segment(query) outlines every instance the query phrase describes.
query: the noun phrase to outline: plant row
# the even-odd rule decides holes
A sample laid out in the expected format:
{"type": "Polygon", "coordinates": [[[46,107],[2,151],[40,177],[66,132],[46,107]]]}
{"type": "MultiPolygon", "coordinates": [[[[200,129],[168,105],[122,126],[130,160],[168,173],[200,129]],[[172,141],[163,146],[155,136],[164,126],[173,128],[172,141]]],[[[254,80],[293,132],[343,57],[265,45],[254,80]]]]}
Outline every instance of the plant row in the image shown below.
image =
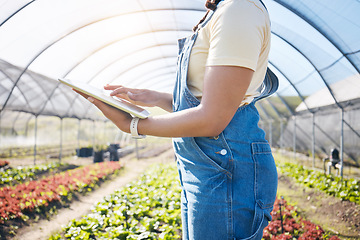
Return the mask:
{"type": "Polygon", "coordinates": [[[282,197],[281,199],[277,198],[275,202],[273,211],[272,212],[272,220],[269,224],[264,230],[263,235],[263,239],[268,240],[280,240],[295,239],[302,240],[315,239],[319,240],[323,239],[334,240],[339,240],[339,238],[335,236],[328,236],[325,232],[320,226],[315,224],[300,217],[294,206],[288,205],[286,201],[282,197]]]}
{"type": "Polygon", "coordinates": [[[0,160],[0,169],[9,165],[9,162],[4,160],[0,160]]]}
{"type": "MultiPolygon", "coordinates": [[[[16,158],[20,157],[33,156],[34,154],[34,147],[32,146],[23,146],[19,147],[11,146],[12,147],[1,148],[0,151],[0,158],[16,158]]],[[[60,153],[59,152],[59,148],[58,146],[50,145],[42,145],[36,147],[36,151],[37,155],[44,156],[56,154],[60,153]]],[[[73,144],[69,144],[62,146],[63,156],[65,152],[68,153],[75,153],[75,149],[73,144]]]]}
{"type": "MultiPolygon", "coordinates": [[[[85,239],[118,239],[122,240],[143,239],[181,239],[180,188],[175,167],[171,165],[161,165],[151,169],[147,172],[137,181],[130,184],[107,197],[92,208],[92,212],[79,220],[72,220],[68,225],[64,227],[61,233],[53,235],[49,240],[72,239],[76,240],[85,239]]],[[[327,236],[321,227],[301,218],[293,206],[288,205],[285,200],[276,199],[272,213],[273,219],[270,223],[264,230],[264,239],[326,239],[337,240],[337,237],[331,237],[327,236]]]]}
{"type": "Polygon", "coordinates": [[[277,163],[278,171],[287,176],[292,177],[299,183],[311,188],[315,188],[320,190],[330,195],[346,200],[360,204],[360,181],[353,179],[348,179],[337,177],[333,175],[325,175],[323,172],[315,170],[307,169],[302,166],[292,163],[277,163]]]}
{"type": "Polygon", "coordinates": [[[5,170],[4,169],[0,170],[0,186],[3,185],[14,185],[25,182],[25,181],[34,180],[34,179],[37,175],[37,174],[53,170],[64,164],[62,164],[58,162],[51,162],[53,163],[45,164],[41,164],[30,166],[19,166],[15,168],[9,168],[5,170]]]}
{"type": "Polygon", "coordinates": [[[60,234],[53,235],[50,239],[72,239],[76,240],[89,239],[122,239],[126,240],[137,239],[180,239],[181,233],[180,186],[174,166],[166,165],[160,165],[152,168],[143,175],[139,179],[118,190],[113,194],[104,198],[104,200],[93,206],[91,213],[78,220],[72,220],[63,230],[60,234]]]}
{"type": "Polygon", "coordinates": [[[36,181],[31,181],[13,186],[9,186],[0,188],[0,224],[4,224],[11,219],[21,219],[26,220],[28,219],[27,214],[31,214],[35,212],[40,212],[45,211],[47,206],[51,203],[58,202],[65,200],[71,200],[72,194],[76,192],[86,192],[92,190],[100,180],[103,180],[121,168],[121,165],[117,162],[104,162],[83,167],[56,174],[36,181]]]}

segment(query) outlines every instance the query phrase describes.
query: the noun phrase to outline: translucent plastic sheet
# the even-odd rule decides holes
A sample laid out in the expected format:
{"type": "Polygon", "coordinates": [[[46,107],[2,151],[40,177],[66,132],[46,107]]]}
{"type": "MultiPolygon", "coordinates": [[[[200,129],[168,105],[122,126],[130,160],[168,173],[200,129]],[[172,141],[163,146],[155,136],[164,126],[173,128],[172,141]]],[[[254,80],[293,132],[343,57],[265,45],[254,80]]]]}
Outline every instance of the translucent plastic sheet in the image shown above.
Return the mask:
{"type": "MultiPolygon", "coordinates": [[[[65,77],[87,82],[100,87],[106,83],[125,84],[131,87],[149,88],[161,91],[171,92],[175,78],[175,67],[177,52],[177,39],[189,35],[192,28],[205,13],[204,0],[55,0],[51,1],[41,0],[26,1],[22,0],[0,0],[0,117],[4,124],[11,115],[5,115],[5,111],[25,112],[35,115],[47,115],[85,119],[103,119],[99,112],[88,103],[63,87],[58,85],[56,78],[65,77]]],[[[272,28],[272,48],[269,59],[270,67],[278,76],[280,80],[279,90],[272,99],[262,101],[258,105],[262,120],[278,122],[282,119],[289,119],[293,116],[306,113],[321,113],[322,109],[331,106],[336,109],[347,109],[349,105],[356,105],[360,96],[360,13],[360,2],[356,0],[330,1],[295,0],[263,0],[270,13],[272,28]]],[[[360,132],[358,126],[354,126],[352,132],[360,132]]]]}

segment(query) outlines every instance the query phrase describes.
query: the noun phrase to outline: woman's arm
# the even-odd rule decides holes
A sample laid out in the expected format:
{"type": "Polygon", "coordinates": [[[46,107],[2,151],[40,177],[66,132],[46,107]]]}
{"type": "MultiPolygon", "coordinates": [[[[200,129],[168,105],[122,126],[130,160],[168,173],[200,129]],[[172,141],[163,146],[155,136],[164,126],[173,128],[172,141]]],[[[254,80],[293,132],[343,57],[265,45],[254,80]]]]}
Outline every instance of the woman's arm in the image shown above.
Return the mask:
{"type": "MultiPolygon", "coordinates": [[[[231,120],[244,97],[251,80],[253,74],[252,70],[245,68],[233,66],[214,66],[206,68],[204,83],[204,88],[202,100],[199,106],[181,111],[167,114],[159,116],[155,116],[139,120],[138,129],[139,134],[166,137],[191,137],[202,136],[206,137],[217,136],[224,130],[231,120]]],[[[90,99],[104,114],[108,118],[123,131],[129,133],[131,117],[130,115],[115,109],[95,99],[90,99]]]]}
{"type": "Polygon", "coordinates": [[[199,106],[189,109],[166,115],[158,116],[139,121],[138,130],[139,134],[171,137],[212,136],[218,136],[226,127],[230,122],[244,97],[251,80],[253,74],[252,70],[246,68],[231,66],[214,66],[206,68],[204,83],[204,87],[202,100],[199,106]]]}

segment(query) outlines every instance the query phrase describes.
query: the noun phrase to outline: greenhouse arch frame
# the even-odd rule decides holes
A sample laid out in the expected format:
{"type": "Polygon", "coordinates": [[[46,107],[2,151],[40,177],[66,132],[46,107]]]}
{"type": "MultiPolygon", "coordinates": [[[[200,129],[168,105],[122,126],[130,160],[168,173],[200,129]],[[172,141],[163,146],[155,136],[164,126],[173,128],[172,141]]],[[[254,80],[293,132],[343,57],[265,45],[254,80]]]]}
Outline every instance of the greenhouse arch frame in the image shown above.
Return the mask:
{"type": "MultiPolygon", "coordinates": [[[[51,2],[43,0],[1,0],[0,8],[0,129],[13,128],[22,117],[26,123],[33,116],[56,116],[60,118],[72,118],[105,121],[104,117],[89,103],[68,90],[57,82],[57,78],[64,77],[84,81],[98,87],[106,83],[125,84],[131,87],[156,89],[160,91],[171,92],[175,79],[177,48],[177,39],[191,34],[191,29],[205,13],[204,1],[196,0],[159,0],[155,2],[148,0],[105,0],[55,0],[51,2]]],[[[328,154],[330,148],[338,147],[342,154],[341,159],[346,158],[349,164],[359,165],[360,153],[360,125],[357,120],[360,116],[360,25],[360,2],[356,0],[332,1],[324,3],[320,1],[263,0],[270,13],[272,28],[272,48],[269,59],[269,66],[278,76],[280,80],[279,90],[273,97],[261,101],[257,104],[263,125],[272,146],[297,151],[310,152],[315,160],[315,155],[322,156],[328,154]]]]}

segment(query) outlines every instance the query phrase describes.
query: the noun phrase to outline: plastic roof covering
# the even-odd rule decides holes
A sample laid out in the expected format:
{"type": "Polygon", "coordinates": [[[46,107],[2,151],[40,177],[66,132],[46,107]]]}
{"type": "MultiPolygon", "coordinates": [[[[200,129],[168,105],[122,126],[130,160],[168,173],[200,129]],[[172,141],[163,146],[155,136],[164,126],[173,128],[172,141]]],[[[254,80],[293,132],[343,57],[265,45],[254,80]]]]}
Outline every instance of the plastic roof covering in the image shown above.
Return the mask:
{"type": "MultiPolygon", "coordinates": [[[[14,111],[26,112],[36,115],[50,115],[83,119],[103,119],[99,112],[89,103],[56,81],[59,77],[63,77],[86,82],[99,87],[107,83],[171,92],[175,79],[175,68],[177,53],[177,39],[189,35],[192,28],[205,13],[204,0],[51,0],[0,0],[0,107],[2,121],[10,118],[7,112],[14,111]]],[[[287,101],[287,96],[293,96],[304,102],[297,110],[307,110],[314,112],[319,106],[333,104],[342,109],[344,100],[342,91],[335,91],[336,83],[349,78],[353,86],[348,88],[353,98],[360,98],[360,0],[327,1],[300,0],[264,0],[269,10],[272,24],[272,48],[269,59],[270,67],[278,76],[280,80],[279,89],[275,96],[279,97],[287,112],[277,110],[278,104],[274,104],[271,99],[262,100],[258,105],[263,119],[288,117],[296,113],[287,101]],[[322,92],[322,98],[327,100],[320,104],[307,96],[322,92]],[[265,103],[273,106],[273,112],[268,112],[261,106],[265,103]]]]}

